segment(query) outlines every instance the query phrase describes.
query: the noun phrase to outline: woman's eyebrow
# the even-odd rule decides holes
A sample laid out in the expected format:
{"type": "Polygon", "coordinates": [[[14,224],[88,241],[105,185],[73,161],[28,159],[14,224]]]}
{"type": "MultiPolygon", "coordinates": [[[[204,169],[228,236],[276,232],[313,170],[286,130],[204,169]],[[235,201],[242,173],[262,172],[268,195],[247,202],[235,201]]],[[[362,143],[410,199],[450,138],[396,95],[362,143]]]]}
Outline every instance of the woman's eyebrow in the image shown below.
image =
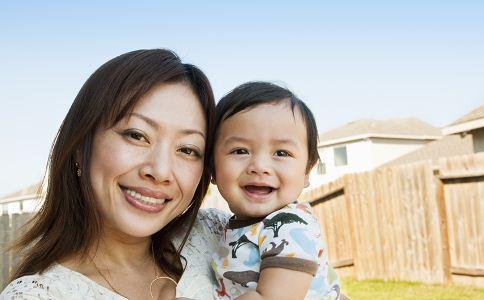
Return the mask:
{"type": "MultiPolygon", "coordinates": [[[[157,122],[150,118],[138,113],[134,112],[129,116],[134,116],[144,121],[149,125],[155,129],[157,130],[161,127],[160,126],[157,122]]],[[[195,134],[199,135],[203,138],[205,139],[205,135],[202,131],[195,129],[184,129],[181,131],[182,135],[190,135],[195,134]]]]}
{"type": "Polygon", "coordinates": [[[182,131],[182,134],[187,135],[197,134],[201,136],[204,140],[205,138],[205,136],[203,132],[198,130],[192,129],[186,129],[182,131]]]}
{"type": "Polygon", "coordinates": [[[134,112],[129,115],[131,116],[135,116],[146,122],[149,125],[155,129],[157,129],[157,131],[160,127],[159,124],[150,118],[147,117],[141,114],[134,112]]]}

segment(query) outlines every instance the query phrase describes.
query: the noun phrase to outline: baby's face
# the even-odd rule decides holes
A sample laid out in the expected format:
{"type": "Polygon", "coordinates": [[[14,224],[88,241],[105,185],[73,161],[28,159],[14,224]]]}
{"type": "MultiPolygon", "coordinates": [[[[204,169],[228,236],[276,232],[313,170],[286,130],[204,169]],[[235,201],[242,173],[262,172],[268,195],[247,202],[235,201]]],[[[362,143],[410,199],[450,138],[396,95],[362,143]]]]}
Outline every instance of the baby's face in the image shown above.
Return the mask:
{"type": "Polygon", "coordinates": [[[215,150],[215,157],[216,183],[220,192],[237,218],[262,217],[296,200],[302,190],[308,183],[308,175],[306,169],[308,159],[307,138],[305,123],[298,108],[292,111],[289,103],[283,102],[274,104],[262,104],[238,113],[223,121],[219,129],[215,150]]]}

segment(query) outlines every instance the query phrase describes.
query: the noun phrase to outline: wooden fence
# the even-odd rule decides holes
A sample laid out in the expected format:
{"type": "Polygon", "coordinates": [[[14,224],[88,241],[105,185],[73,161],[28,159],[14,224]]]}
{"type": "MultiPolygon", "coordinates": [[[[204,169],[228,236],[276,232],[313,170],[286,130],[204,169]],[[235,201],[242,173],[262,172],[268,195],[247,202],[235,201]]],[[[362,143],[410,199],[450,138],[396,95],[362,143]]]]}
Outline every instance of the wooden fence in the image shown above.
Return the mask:
{"type": "Polygon", "coordinates": [[[17,260],[17,258],[12,251],[6,251],[11,242],[17,239],[21,235],[22,231],[22,227],[33,215],[33,213],[22,213],[18,214],[4,214],[0,215],[0,289],[3,290],[4,286],[8,283],[9,273],[11,272],[11,268],[14,267],[17,260]]]}
{"type": "Polygon", "coordinates": [[[442,159],[436,169],[429,161],[393,167],[383,167],[370,172],[346,175],[334,182],[327,184],[303,194],[301,198],[311,203],[319,219],[328,244],[328,251],[331,264],[338,268],[341,275],[352,275],[359,279],[386,279],[418,281],[429,283],[463,283],[484,287],[484,153],[442,159]]]}

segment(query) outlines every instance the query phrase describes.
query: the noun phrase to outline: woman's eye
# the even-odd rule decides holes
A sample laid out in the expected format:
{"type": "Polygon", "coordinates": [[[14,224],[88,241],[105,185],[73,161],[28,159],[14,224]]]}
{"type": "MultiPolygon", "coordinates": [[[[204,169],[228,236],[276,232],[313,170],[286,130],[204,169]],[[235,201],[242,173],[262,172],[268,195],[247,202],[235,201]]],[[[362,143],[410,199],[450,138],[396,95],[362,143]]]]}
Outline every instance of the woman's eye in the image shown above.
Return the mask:
{"type": "Polygon", "coordinates": [[[240,149],[235,149],[231,151],[231,154],[243,155],[248,154],[248,151],[245,149],[238,148],[240,149]]]}
{"type": "Polygon", "coordinates": [[[281,157],[286,157],[291,155],[286,151],[282,150],[281,150],[277,150],[275,153],[275,155],[281,157]]]}
{"type": "Polygon", "coordinates": [[[128,130],[124,132],[123,131],[123,135],[127,137],[135,140],[144,142],[148,142],[148,141],[144,134],[138,131],[132,130],[128,130]]]}
{"type": "Polygon", "coordinates": [[[180,147],[179,151],[189,156],[193,156],[198,157],[202,156],[200,154],[197,150],[191,148],[185,147],[181,148],[180,147]]]}

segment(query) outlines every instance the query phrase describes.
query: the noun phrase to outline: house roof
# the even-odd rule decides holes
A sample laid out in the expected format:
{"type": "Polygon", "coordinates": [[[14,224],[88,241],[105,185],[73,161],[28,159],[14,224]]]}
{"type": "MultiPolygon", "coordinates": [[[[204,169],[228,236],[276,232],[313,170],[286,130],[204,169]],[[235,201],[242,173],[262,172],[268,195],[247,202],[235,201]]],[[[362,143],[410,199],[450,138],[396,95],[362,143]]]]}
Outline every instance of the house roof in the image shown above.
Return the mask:
{"type": "Polygon", "coordinates": [[[41,185],[40,181],[39,183],[37,183],[22,189],[16,192],[0,197],[0,199],[3,199],[18,198],[26,196],[37,195],[39,191],[41,185]]]}
{"type": "Polygon", "coordinates": [[[443,133],[447,135],[469,131],[479,128],[484,128],[484,104],[483,104],[462,117],[458,119],[449,125],[443,128],[443,133]]]}
{"type": "Polygon", "coordinates": [[[480,106],[473,110],[469,113],[458,119],[448,126],[460,124],[474,120],[484,118],[484,104],[480,106]]]}
{"type": "Polygon", "coordinates": [[[375,120],[365,119],[352,122],[332,130],[330,130],[319,135],[319,145],[321,146],[334,144],[374,137],[382,138],[401,139],[431,140],[440,139],[442,134],[440,129],[422,121],[416,118],[401,118],[399,119],[375,120]]]}
{"type": "Polygon", "coordinates": [[[414,151],[397,158],[384,164],[383,166],[392,166],[410,163],[425,160],[432,160],[434,165],[438,164],[438,160],[443,157],[447,157],[460,155],[471,154],[473,153],[473,143],[471,134],[463,136],[459,135],[449,135],[442,138],[442,139],[430,142],[424,146],[414,151]]]}

